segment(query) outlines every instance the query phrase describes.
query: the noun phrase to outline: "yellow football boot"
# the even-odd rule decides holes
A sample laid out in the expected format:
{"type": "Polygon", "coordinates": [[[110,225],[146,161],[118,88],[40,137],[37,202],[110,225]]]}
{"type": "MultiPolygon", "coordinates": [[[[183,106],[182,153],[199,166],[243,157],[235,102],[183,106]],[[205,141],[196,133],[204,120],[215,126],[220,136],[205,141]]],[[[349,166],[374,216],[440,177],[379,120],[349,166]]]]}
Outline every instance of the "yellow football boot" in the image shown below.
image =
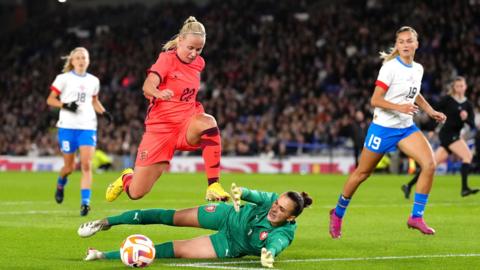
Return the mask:
{"type": "Polygon", "coordinates": [[[206,191],[206,200],[211,201],[227,201],[230,199],[230,195],[226,192],[220,184],[221,183],[216,182],[210,185],[209,185],[206,191]]]}
{"type": "Polygon", "coordinates": [[[128,169],[123,170],[120,176],[112,183],[108,186],[106,193],[106,199],[109,203],[113,201],[122,193],[123,189],[123,177],[128,174],[132,174],[133,172],[134,171],[130,168],[126,168],[128,169]]]}

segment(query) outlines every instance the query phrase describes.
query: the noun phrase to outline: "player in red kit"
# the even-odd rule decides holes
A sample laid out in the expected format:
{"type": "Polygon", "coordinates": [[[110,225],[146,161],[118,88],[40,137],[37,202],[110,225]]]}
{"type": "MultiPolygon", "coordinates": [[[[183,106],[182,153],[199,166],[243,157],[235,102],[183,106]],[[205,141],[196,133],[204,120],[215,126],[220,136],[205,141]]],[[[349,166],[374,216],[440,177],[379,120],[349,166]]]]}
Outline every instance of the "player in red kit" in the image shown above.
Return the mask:
{"type": "Polygon", "coordinates": [[[143,86],[144,94],[150,101],[145,121],[146,129],[138,150],[135,166],[135,170],[129,169],[124,170],[119,178],[108,187],[106,194],[107,201],[114,201],[124,190],[131,199],[139,199],[149,192],[154,184],[168,166],[176,150],[187,151],[202,149],[202,156],[204,160],[208,184],[206,199],[212,201],[220,200],[225,201],[230,198],[229,194],[222,188],[219,182],[221,150],[221,142],[220,133],[215,118],[205,113],[202,105],[195,100],[200,86],[200,74],[205,65],[205,61],[200,55],[205,44],[206,34],[204,26],[193,17],[189,17],[184,23],[178,35],[163,46],[163,50],[156,61],[147,72],[148,74],[143,86]]]}

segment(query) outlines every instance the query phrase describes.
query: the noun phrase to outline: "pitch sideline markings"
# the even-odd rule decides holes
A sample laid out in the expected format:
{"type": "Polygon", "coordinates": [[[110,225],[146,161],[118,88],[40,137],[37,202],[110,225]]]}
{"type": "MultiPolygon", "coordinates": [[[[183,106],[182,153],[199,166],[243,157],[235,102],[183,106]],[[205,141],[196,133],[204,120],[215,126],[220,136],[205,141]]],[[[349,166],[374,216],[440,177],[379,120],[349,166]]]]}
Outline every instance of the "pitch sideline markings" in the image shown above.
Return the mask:
{"type": "MultiPolygon", "coordinates": [[[[53,199],[51,200],[24,200],[6,201],[2,201],[1,200],[0,205],[7,205],[5,206],[12,205],[28,205],[32,204],[36,205],[41,204],[52,204],[56,205],[56,204],[53,199]]],[[[190,200],[186,199],[174,199],[176,200],[170,199],[164,199],[160,200],[150,200],[150,202],[155,203],[160,202],[164,203],[169,202],[167,203],[173,202],[177,203],[179,202],[186,203],[195,202],[195,200],[194,199],[190,200]]]]}
{"type": "MultiPolygon", "coordinates": [[[[301,259],[297,259],[281,260],[276,262],[286,263],[309,262],[321,262],[344,261],[363,261],[386,260],[392,260],[415,259],[420,259],[456,257],[480,257],[480,253],[473,253],[471,254],[444,254],[422,255],[398,256],[385,256],[349,258],[323,258],[301,259]]],[[[259,260],[248,260],[244,261],[237,261],[215,262],[207,262],[187,263],[183,264],[179,263],[170,264],[166,264],[167,266],[180,267],[204,268],[217,269],[247,270],[258,269],[258,270],[262,269],[264,270],[266,268],[256,268],[242,267],[228,266],[226,265],[245,264],[260,264],[259,260]]]]}
{"type": "MultiPolygon", "coordinates": [[[[23,211],[0,211],[0,216],[3,215],[28,215],[26,214],[35,215],[56,214],[71,214],[73,210],[27,210],[23,211]]],[[[125,211],[125,209],[102,209],[100,210],[95,210],[95,212],[106,213],[120,213],[125,211]]]]}

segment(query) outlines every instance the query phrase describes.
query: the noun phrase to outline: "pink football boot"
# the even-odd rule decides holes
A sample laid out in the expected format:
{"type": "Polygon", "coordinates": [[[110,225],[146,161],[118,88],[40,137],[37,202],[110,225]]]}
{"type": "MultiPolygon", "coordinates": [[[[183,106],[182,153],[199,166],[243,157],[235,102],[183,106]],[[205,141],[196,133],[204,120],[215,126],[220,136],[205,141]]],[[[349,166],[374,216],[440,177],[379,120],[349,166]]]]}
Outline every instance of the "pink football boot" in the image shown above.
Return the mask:
{"type": "Polygon", "coordinates": [[[335,209],[331,209],[330,212],[330,222],[329,231],[332,238],[336,239],[341,237],[341,230],[342,222],[342,218],[339,218],[335,213],[335,209]]]}
{"type": "Polygon", "coordinates": [[[411,216],[408,220],[407,225],[409,228],[418,230],[424,234],[428,235],[432,235],[435,234],[435,230],[427,225],[422,217],[419,217],[415,218],[411,216]]]}

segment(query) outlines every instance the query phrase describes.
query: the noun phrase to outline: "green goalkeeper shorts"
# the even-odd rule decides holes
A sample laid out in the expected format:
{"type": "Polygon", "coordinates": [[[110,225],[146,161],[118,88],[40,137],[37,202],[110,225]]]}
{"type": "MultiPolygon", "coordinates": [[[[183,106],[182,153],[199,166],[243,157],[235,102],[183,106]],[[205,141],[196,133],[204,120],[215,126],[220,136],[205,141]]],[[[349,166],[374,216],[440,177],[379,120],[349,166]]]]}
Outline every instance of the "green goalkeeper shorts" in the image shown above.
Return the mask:
{"type": "Polygon", "coordinates": [[[227,225],[228,216],[230,212],[234,210],[233,206],[223,203],[203,205],[198,208],[198,220],[201,228],[209,229],[218,231],[218,232],[209,236],[213,246],[218,258],[227,258],[238,257],[239,255],[231,245],[231,241],[229,239],[227,231],[228,230],[227,225]]]}

